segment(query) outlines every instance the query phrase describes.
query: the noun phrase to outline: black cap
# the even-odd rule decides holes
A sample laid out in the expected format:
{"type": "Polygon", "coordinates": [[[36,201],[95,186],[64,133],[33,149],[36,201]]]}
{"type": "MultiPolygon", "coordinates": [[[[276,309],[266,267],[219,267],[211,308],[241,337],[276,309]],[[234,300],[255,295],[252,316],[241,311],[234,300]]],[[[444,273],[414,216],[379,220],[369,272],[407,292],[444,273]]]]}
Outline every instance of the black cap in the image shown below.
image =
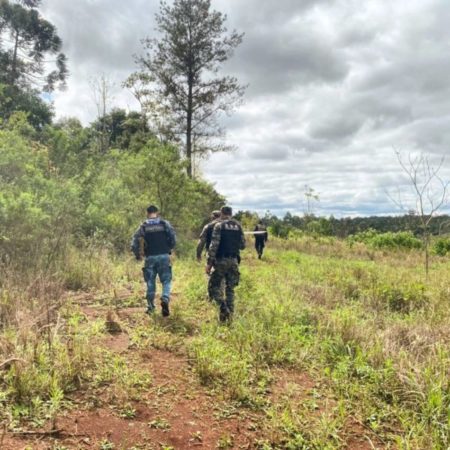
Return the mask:
{"type": "Polygon", "coordinates": [[[157,206],[153,205],[149,205],[147,209],[147,213],[151,214],[156,213],[159,211],[157,206]]]}
{"type": "Polygon", "coordinates": [[[232,216],[232,208],[228,206],[223,206],[221,209],[221,213],[226,216],[232,216]]]}

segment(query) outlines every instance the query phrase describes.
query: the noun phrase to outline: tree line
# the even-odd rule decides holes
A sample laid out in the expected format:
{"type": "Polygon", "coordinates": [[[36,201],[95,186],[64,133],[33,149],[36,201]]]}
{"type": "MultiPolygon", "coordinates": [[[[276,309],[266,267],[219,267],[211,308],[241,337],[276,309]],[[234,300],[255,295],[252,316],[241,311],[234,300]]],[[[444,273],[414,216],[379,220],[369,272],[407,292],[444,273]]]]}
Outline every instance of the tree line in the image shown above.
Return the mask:
{"type": "MultiPolygon", "coordinates": [[[[420,215],[412,213],[393,216],[393,215],[361,217],[352,217],[336,218],[332,216],[328,217],[320,217],[313,215],[296,215],[288,212],[281,218],[268,212],[261,218],[267,226],[270,226],[273,234],[283,237],[288,237],[290,230],[300,230],[304,232],[325,236],[332,236],[343,238],[370,230],[380,233],[410,231],[416,236],[421,237],[424,232],[420,215]]],[[[431,235],[446,235],[450,233],[450,216],[443,213],[442,215],[434,216],[430,222],[429,231],[431,235]]],[[[239,211],[237,217],[245,223],[253,223],[261,217],[250,211],[239,211]]]]}

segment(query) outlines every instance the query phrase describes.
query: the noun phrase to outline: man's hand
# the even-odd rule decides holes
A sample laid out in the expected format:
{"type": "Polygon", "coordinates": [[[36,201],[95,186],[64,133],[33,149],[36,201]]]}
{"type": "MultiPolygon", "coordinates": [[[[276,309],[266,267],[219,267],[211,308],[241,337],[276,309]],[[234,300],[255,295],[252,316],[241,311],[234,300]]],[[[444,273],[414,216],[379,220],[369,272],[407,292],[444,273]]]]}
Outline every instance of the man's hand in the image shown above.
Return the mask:
{"type": "Polygon", "coordinates": [[[205,272],[208,276],[209,275],[211,274],[212,266],[208,264],[208,266],[207,264],[205,268],[205,272]]]}

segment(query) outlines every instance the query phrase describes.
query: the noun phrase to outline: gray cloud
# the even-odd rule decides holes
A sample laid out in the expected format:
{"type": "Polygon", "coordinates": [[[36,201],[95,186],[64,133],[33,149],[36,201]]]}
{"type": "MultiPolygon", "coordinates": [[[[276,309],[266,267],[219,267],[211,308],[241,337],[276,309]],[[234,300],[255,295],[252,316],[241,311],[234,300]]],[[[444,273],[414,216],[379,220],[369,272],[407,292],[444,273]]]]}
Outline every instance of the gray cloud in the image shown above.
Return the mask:
{"type": "MultiPolygon", "coordinates": [[[[398,184],[406,194],[408,186],[395,158],[394,148],[409,152],[426,151],[437,157],[449,153],[450,81],[446,75],[450,71],[449,31],[450,9],[446,0],[412,0],[362,2],[358,0],[245,0],[213,0],[213,6],[228,14],[229,27],[245,32],[244,42],[224,69],[249,85],[245,103],[232,117],[222,119],[228,130],[228,141],[239,149],[231,154],[215,154],[202,166],[205,177],[213,182],[235,207],[253,209],[263,212],[267,209],[282,215],[287,210],[299,213],[303,211],[304,185],[308,184],[319,192],[321,199],[316,211],[324,214],[345,215],[390,213],[396,210],[385,191],[395,191],[398,184]]],[[[76,2],[44,0],[43,13],[58,26],[70,63],[71,76],[68,91],[53,96],[58,115],[77,115],[87,122],[96,115],[88,80],[104,72],[115,84],[114,103],[124,107],[138,108],[132,96],[119,87],[121,83],[135,68],[132,55],[141,51],[140,39],[153,33],[153,16],[158,7],[157,0],[80,0],[76,2]]],[[[446,161],[443,174],[450,178],[450,161],[446,161]]]]}
{"type": "Polygon", "coordinates": [[[334,82],[344,79],[348,70],[345,60],[339,52],[333,49],[332,43],[326,42],[320,34],[312,34],[298,25],[294,25],[288,28],[281,28],[277,34],[273,34],[273,28],[269,25],[263,28],[258,27],[248,32],[247,37],[234,59],[228,65],[228,69],[237,74],[239,78],[250,84],[249,95],[273,95],[291,90],[300,84],[334,82]]]}

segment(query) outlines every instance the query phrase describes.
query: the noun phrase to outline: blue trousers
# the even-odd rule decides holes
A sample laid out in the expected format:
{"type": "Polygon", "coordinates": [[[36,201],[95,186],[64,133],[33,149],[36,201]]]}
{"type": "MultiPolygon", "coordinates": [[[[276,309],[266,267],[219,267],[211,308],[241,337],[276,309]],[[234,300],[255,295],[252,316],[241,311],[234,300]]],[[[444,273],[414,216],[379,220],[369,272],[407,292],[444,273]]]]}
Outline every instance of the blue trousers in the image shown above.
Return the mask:
{"type": "Polygon", "coordinates": [[[169,254],[162,254],[160,255],[148,256],[145,258],[145,262],[143,270],[144,276],[147,286],[147,294],[146,296],[149,309],[153,310],[155,308],[154,301],[156,293],[156,276],[158,275],[159,279],[162,284],[162,290],[161,301],[169,303],[170,297],[172,277],[172,269],[169,254]]]}

